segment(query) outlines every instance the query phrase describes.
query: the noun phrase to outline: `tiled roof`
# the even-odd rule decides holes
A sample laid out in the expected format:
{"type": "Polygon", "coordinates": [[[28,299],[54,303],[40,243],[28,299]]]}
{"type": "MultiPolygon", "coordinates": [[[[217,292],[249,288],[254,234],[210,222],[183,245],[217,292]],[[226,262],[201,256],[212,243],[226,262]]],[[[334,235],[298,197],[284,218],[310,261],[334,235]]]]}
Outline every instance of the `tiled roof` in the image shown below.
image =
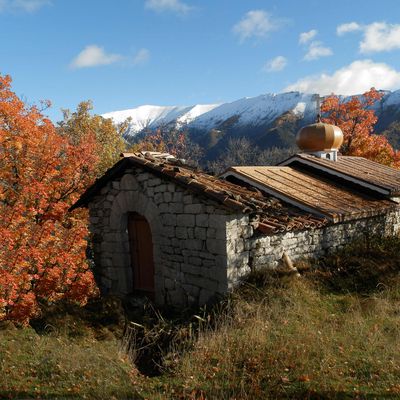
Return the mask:
{"type": "Polygon", "coordinates": [[[287,166],[257,166],[253,167],[245,166],[243,167],[231,167],[223,176],[229,179],[229,176],[233,176],[267,193],[302,209],[325,217],[333,222],[339,222],[382,214],[398,206],[393,201],[382,199],[381,196],[372,197],[340,184],[328,178],[315,175],[311,172],[300,171],[287,166]]]}
{"type": "Polygon", "coordinates": [[[204,196],[233,211],[251,214],[255,226],[263,233],[272,233],[293,230],[299,230],[312,227],[321,227],[329,222],[326,218],[316,216],[284,203],[271,196],[266,196],[256,189],[251,190],[189,167],[176,159],[164,157],[156,153],[125,153],[123,158],[110,169],[88,189],[74,205],[71,209],[88,205],[92,198],[111,180],[116,179],[124,174],[125,170],[132,167],[139,167],[165,179],[169,180],[196,194],[204,196]]]}
{"type": "Polygon", "coordinates": [[[282,162],[280,165],[291,165],[296,162],[310,165],[332,174],[343,177],[345,179],[354,180],[365,186],[372,186],[382,193],[392,196],[396,196],[400,195],[400,170],[389,167],[361,157],[345,156],[338,156],[338,161],[333,161],[320,158],[304,153],[299,153],[282,162]]]}

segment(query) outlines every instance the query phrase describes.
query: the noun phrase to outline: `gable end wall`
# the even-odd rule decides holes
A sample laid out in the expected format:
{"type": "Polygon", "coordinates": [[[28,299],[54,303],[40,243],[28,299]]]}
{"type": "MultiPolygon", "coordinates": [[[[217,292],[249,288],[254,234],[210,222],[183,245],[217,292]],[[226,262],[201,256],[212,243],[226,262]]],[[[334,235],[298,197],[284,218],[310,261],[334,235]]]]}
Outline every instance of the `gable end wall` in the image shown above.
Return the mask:
{"type": "Polygon", "coordinates": [[[100,194],[93,198],[89,206],[96,279],[103,293],[125,295],[132,292],[133,284],[133,276],[131,267],[127,226],[127,213],[136,212],[146,217],[152,231],[155,268],[155,294],[157,303],[184,306],[192,304],[204,304],[216,296],[226,293],[228,287],[227,272],[226,223],[230,217],[227,212],[212,201],[202,196],[195,196],[183,188],[167,180],[162,179],[139,168],[128,169],[121,178],[111,181],[102,189],[100,194]]]}

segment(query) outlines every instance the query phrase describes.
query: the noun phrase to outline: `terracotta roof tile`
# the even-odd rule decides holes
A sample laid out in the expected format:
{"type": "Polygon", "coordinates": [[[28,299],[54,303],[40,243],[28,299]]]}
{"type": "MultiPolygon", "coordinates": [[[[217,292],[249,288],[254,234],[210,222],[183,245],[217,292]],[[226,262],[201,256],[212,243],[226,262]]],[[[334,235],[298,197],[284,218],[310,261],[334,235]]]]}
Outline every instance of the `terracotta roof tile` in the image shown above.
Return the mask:
{"type": "Polygon", "coordinates": [[[88,189],[71,209],[88,205],[92,198],[111,180],[116,179],[124,174],[125,170],[133,166],[140,167],[163,178],[168,179],[188,190],[213,200],[225,208],[233,211],[251,214],[254,227],[263,233],[268,234],[293,230],[299,230],[312,227],[320,227],[329,223],[326,218],[316,216],[284,203],[271,196],[266,196],[257,190],[253,190],[234,184],[201,171],[196,170],[186,165],[174,158],[167,159],[149,154],[138,154],[124,154],[124,158],[117,163],[110,169],[88,189]]]}

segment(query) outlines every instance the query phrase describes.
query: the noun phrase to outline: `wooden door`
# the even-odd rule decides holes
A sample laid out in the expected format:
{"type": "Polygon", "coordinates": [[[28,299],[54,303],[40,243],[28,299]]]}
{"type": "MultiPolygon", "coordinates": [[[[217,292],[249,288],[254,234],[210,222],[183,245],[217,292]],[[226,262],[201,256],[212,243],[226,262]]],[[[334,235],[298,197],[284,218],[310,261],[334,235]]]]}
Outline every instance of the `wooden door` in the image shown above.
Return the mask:
{"type": "Polygon", "coordinates": [[[128,230],[130,247],[131,261],[131,265],[133,269],[133,286],[134,290],[147,292],[152,298],[154,291],[154,271],[153,248],[151,229],[146,219],[142,216],[136,213],[128,213],[128,230]]]}

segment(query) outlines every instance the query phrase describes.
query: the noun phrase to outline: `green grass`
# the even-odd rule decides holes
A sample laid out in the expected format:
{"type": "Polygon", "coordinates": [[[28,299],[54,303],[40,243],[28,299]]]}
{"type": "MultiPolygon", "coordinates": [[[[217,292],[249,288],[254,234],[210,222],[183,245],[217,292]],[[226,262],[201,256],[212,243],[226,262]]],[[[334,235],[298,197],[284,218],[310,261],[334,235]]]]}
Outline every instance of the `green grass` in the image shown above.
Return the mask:
{"type": "Polygon", "coordinates": [[[59,336],[38,335],[33,329],[27,328],[1,331],[0,350],[0,398],[88,398],[93,399],[132,398],[135,392],[132,380],[132,368],[127,357],[119,352],[117,340],[99,341],[87,338],[76,340],[67,337],[59,336]]]}
{"type": "Polygon", "coordinates": [[[46,314],[43,318],[32,323],[33,327],[18,328],[9,323],[0,324],[0,398],[23,399],[29,398],[70,399],[134,399],[139,398],[134,383],[134,378],[137,373],[129,358],[121,349],[122,321],[118,321],[118,304],[112,301],[95,302],[85,309],[63,304],[48,307],[46,314]]]}
{"type": "Polygon", "coordinates": [[[161,375],[150,377],[140,374],[120,348],[128,348],[126,336],[121,342],[123,324],[112,305],[96,314],[91,308],[78,311],[52,309],[42,321],[36,321],[33,328],[18,329],[11,327],[0,331],[0,398],[177,399],[365,399],[400,399],[400,239],[377,239],[370,243],[358,242],[329,258],[297,263],[304,271],[301,278],[281,279],[261,271],[250,276],[247,282],[213,311],[199,313],[177,323],[152,309],[150,315],[142,315],[132,329],[136,339],[130,346],[129,356],[142,363],[157,354],[161,375]]]}

